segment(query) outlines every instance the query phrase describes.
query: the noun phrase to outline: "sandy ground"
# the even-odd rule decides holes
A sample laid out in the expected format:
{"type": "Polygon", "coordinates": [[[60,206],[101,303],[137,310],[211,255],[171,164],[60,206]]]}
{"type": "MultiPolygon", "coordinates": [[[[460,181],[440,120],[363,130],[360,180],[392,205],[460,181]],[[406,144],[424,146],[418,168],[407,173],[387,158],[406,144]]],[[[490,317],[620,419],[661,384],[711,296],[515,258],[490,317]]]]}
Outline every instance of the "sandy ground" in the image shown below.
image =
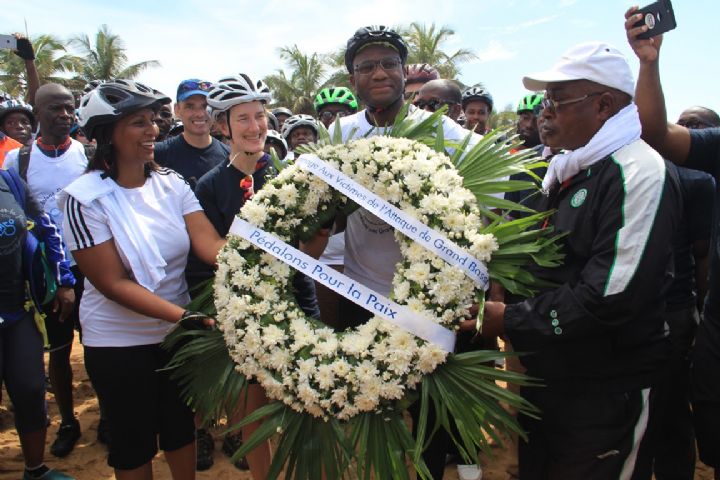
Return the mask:
{"type": "MultiPolygon", "coordinates": [[[[59,422],[59,418],[52,394],[48,392],[48,402],[52,423],[48,430],[46,453],[46,461],[48,465],[72,475],[78,480],[97,480],[114,478],[112,470],[106,465],[106,448],[96,440],[99,413],[98,405],[82,362],[82,348],[76,341],[72,356],[75,392],[75,411],[81,423],[82,435],[73,452],[66,458],[58,459],[49,454],[49,446],[55,436],[59,422]]],[[[23,463],[18,437],[14,429],[7,393],[3,391],[3,399],[0,408],[0,479],[18,480],[22,477],[23,463]]],[[[215,464],[210,470],[196,474],[199,480],[247,480],[251,479],[249,473],[238,470],[231,464],[221,450],[221,436],[216,434],[215,464]]],[[[499,447],[494,450],[493,458],[483,460],[483,480],[504,480],[508,478],[506,471],[512,457],[508,450],[499,447]]],[[[171,479],[170,472],[161,454],[154,460],[154,478],[162,480],[171,479]]],[[[712,480],[712,472],[702,464],[698,464],[695,478],[701,480],[712,480]]],[[[458,478],[454,466],[448,466],[444,479],[449,480],[458,478]]]]}

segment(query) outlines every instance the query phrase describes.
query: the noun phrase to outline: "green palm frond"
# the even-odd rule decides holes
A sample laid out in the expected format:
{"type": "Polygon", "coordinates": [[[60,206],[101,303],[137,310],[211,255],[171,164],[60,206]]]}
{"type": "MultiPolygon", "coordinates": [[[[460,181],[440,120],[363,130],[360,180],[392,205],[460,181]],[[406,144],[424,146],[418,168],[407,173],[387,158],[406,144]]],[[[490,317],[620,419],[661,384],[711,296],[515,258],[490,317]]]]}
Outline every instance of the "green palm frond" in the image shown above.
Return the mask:
{"type": "Polygon", "coordinates": [[[191,407],[200,414],[204,422],[220,418],[224,412],[226,405],[236,405],[247,383],[246,378],[235,369],[235,365],[229,355],[222,333],[216,330],[212,331],[185,330],[179,326],[165,338],[164,347],[175,354],[165,368],[171,371],[170,376],[181,386],[181,393],[191,407]]]}

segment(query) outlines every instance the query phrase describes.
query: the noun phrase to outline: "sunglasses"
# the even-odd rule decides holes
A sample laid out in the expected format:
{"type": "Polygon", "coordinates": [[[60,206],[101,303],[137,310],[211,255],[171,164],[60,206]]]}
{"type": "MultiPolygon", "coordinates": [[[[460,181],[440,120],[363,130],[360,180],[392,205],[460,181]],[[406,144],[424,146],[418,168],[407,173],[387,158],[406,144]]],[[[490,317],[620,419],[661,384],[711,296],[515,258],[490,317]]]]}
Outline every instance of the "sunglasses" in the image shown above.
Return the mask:
{"type": "Polygon", "coordinates": [[[189,81],[181,84],[179,90],[184,92],[196,90],[207,91],[211,90],[213,86],[212,82],[204,81],[189,81]]]}
{"type": "Polygon", "coordinates": [[[587,94],[581,97],[566,100],[558,101],[552,99],[546,98],[542,99],[541,105],[542,109],[550,109],[550,111],[557,111],[558,108],[562,106],[581,102],[587,100],[587,99],[597,95],[601,95],[606,92],[592,92],[594,93],[587,94]]]}
{"type": "Polygon", "coordinates": [[[348,113],[344,111],[339,111],[335,112],[331,111],[325,111],[320,114],[320,119],[323,120],[330,120],[336,117],[343,117],[348,115],[348,113]]]}
{"type": "Polygon", "coordinates": [[[377,66],[381,66],[383,70],[388,71],[395,70],[399,68],[402,64],[400,59],[396,57],[391,58],[384,58],[380,60],[376,61],[367,61],[360,64],[354,66],[354,73],[362,75],[367,75],[372,73],[376,70],[377,66]]]}
{"type": "Polygon", "coordinates": [[[451,106],[457,104],[457,102],[454,102],[437,99],[433,99],[428,101],[422,100],[415,101],[413,105],[421,109],[430,111],[435,112],[440,108],[445,105],[451,106]]]}

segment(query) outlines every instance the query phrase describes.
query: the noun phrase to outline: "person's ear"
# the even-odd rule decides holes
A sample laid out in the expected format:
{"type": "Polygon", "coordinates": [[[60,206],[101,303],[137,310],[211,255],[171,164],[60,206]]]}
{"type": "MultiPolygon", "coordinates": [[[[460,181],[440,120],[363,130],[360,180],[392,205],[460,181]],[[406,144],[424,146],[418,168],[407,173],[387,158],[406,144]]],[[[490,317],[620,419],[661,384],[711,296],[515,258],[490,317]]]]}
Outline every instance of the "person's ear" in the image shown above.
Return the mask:
{"type": "Polygon", "coordinates": [[[599,97],[597,101],[597,114],[599,119],[603,121],[607,120],[620,110],[617,107],[617,99],[609,92],[603,92],[599,97]]]}

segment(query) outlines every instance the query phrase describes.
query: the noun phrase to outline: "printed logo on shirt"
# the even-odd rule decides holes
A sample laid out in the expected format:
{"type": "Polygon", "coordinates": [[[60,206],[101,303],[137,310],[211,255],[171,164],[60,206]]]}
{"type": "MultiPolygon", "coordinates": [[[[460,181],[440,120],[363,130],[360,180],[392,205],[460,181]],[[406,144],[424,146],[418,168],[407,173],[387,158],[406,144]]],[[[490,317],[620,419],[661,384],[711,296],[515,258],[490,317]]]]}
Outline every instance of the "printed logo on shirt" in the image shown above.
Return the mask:
{"type": "Polygon", "coordinates": [[[393,230],[393,227],[389,225],[385,222],[381,220],[371,213],[361,209],[358,213],[360,219],[366,231],[376,234],[384,234],[393,230]]]}
{"type": "Polygon", "coordinates": [[[20,213],[13,210],[2,208],[0,211],[0,255],[4,256],[14,253],[20,246],[21,235],[25,230],[23,223],[25,219],[20,213]]]}
{"type": "Polygon", "coordinates": [[[571,206],[576,208],[581,206],[585,201],[587,196],[587,189],[584,188],[577,191],[570,200],[571,206]]]}

